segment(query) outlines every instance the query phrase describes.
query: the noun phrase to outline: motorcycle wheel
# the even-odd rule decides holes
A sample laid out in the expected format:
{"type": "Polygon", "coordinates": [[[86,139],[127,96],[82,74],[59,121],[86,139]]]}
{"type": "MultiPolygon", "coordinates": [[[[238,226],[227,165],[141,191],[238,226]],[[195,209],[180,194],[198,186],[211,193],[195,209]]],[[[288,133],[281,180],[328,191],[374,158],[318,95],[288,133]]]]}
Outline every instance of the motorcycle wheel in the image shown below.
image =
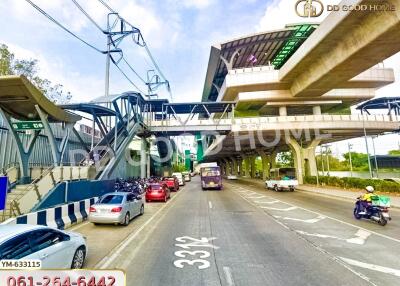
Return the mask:
{"type": "Polygon", "coordinates": [[[387,224],[387,220],[384,218],[382,214],[380,214],[380,219],[378,223],[379,225],[384,226],[387,224]]]}
{"type": "Polygon", "coordinates": [[[358,220],[362,218],[363,217],[359,214],[358,207],[355,207],[353,213],[355,218],[358,220]]]}

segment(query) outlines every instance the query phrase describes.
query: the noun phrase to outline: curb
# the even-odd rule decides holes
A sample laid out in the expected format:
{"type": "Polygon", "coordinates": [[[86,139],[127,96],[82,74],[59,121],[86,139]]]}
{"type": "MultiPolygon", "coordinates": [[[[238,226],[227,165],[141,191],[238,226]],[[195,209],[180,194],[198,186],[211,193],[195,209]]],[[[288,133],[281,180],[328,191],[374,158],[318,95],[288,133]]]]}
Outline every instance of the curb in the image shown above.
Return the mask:
{"type": "Polygon", "coordinates": [[[11,218],[2,223],[2,225],[28,224],[33,225],[43,225],[59,229],[66,229],[87,219],[89,211],[90,206],[95,203],[97,197],[92,198],[67,204],[34,212],[23,215],[17,217],[11,218]]]}

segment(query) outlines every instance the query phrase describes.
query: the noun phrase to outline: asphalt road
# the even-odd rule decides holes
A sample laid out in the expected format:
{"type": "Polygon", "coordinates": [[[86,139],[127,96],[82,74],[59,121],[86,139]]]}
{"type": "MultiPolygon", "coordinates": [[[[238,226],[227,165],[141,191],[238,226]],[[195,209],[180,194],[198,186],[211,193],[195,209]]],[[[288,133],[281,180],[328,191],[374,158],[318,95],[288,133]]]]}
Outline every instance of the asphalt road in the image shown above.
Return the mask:
{"type": "Polygon", "coordinates": [[[127,285],[303,285],[399,285],[396,269],[400,269],[398,255],[400,243],[392,239],[336,219],[328,216],[346,211],[348,203],[336,199],[337,207],[321,211],[322,215],[306,209],[315,205],[296,193],[285,193],[305,208],[299,208],[269,195],[273,194],[257,187],[227,182],[223,191],[201,191],[199,177],[195,178],[167,204],[157,204],[157,211],[147,218],[143,217],[141,222],[127,233],[118,245],[114,246],[111,252],[95,266],[102,268],[113,268],[124,269],[127,274],[127,285]],[[393,268],[384,267],[376,269],[374,262],[378,264],[391,264],[393,268]]]}

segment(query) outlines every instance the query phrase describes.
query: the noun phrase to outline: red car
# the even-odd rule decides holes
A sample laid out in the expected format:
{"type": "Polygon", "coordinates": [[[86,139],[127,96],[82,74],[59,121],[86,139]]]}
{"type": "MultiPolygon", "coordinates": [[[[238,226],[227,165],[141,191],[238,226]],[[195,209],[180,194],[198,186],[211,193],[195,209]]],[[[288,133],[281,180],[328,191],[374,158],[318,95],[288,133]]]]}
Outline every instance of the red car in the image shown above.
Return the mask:
{"type": "Polygon", "coordinates": [[[146,202],[155,201],[162,201],[167,202],[167,201],[170,197],[170,190],[165,183],[161,182],[159,183],[150,183],[147,188],[145,196],[146,202]]]}
{"type": "Polygon", "coordinates": [[[171,191],[178,191],[179,189],[179,182],[177,178],[175,177],[166,177],[162,179],[164,180],[163,181],[171,191]]]}

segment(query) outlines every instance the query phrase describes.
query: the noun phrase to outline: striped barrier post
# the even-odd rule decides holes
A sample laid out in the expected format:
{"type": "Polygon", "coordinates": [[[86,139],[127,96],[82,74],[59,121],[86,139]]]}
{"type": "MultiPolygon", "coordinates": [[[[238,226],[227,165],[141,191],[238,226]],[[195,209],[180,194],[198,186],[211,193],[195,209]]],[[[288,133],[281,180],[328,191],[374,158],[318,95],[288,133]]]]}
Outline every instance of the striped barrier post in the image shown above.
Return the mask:
{"type": "Polygon", "coordinates": [[[82,222],[88,218],[89,209],[91,205],[95,203],[97,197],[92,198],[55,207],[46,209],[12,218],[2,223],[3,224],[23,224],[40,225],[44,225],[60,229],[65,229],[70,227],[75,224],[82,222]]]}

